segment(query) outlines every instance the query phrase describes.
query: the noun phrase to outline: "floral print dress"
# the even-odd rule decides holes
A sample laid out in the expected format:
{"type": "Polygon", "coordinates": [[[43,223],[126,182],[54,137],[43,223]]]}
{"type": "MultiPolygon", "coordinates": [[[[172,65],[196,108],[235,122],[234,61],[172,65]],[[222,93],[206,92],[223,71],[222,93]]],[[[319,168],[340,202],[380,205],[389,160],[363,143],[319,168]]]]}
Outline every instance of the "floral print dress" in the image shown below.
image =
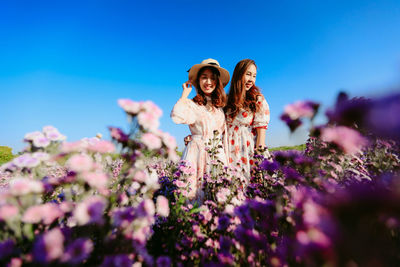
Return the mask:
{"type": "Polygon", "coordinates": [[[218,159],[222,161],[224,165],[227,165],[227,143],[226,128],[225,117],[222,109],[208,106],[202,106],[189,99],[179,99],[173,108],[171,113],[171,117],[174,122],[178,124],[188,124],[191,132],[191,140],[185,148],[182,156],[182,160],[186,160],[190,162],[195,171],[189,178],[189,199],[202,199],[202,185],[204,173],[209,173],[209,168],[207,164],[210,160],[207,152],[206,151],[206,143],[210,139],[214,137],[214,131],[218,130],[220,137],[224,149],[220,149],[218,155],[218,159]]]}
{"type": "Polygon", "coordinates": [[[244,176],[248,182],[250,178],[251,165],[253,165],[253,160],[256,132],[257,127],[267,129],[270,119],[270,111],[268,103],[263,96],[257,97],[257,101],[261,108],[258,112],[254,113],[243,109],[241,109],[237,115],[232,121],[227,114],[228,135],[229,151],[228,157],[229,159],[229,163],[242,168],[244,172],[244,176]]]}

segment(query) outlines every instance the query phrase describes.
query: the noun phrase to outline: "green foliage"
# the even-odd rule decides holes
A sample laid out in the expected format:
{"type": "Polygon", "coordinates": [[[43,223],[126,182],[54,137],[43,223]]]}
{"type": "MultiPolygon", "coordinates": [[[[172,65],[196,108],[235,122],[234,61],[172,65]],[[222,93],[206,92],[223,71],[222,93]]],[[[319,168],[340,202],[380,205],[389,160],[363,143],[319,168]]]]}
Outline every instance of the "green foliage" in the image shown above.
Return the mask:
{"type": "Polygon", "coordinates": [[[269,148],[269,151],[280,151],[293,150],[304,151],[306,147],[305,143],[300,145],[294,146],[283,146],[271,148],[269,148]]]}
{"type": "Polygon", "coordinates": [[[10,161],[15,157],[12,153],[12,148],[5,146],[0,146],[0,165],[10,161]]]}

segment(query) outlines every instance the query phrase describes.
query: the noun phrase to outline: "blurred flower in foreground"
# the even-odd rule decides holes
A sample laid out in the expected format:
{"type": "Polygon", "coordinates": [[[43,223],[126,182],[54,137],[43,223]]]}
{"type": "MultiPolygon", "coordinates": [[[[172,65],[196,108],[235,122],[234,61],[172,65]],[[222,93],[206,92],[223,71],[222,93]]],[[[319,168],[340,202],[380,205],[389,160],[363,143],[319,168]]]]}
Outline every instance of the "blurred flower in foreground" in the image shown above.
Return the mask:
{"type": "Polygon", "coordinates": [[[285,106],[284,111],[285,112],[281,115],[280,119],[286,123],[290,129],[291,132],[295,131],[302,123],[301,119],[304,118],[308,118],[312,120],[315,116],[318,111],[320,105],[318,103],[310,101],[297,101],[297,102],[285,106]]]}
{"type": "Polygon", "coordinates": [[[367,143],[367,139],[362,136],[359,132],[350,128],[343,126],[338,126],[336,127],[329,127],[321,129],[321,136],[322,140],[326,142],[330,142],[334,143],[340,147],[345,153],[349,154],[353,154],[361,150],[367,143]]]}

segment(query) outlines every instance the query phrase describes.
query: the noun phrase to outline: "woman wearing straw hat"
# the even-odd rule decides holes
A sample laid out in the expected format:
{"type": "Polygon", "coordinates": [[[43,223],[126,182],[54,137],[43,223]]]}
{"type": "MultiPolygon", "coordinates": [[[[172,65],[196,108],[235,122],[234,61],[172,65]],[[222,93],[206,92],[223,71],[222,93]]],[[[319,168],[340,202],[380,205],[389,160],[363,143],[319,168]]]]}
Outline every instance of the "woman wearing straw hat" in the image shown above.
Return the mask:
{"type": "Polygon", "coordinates": [[[201,201],[202,197],[202,185],[204,173],[208,173],[207,163],[209,160],[205,145],[214,135],[214,131],[217,130],[220,136],[220,140],[224,143],[218,154],[218,158],[225,165],[227,165],[226,151],[227,145],[227,140],[226,135],[222,135],[226,129],[225,116],[222,109],[226,103],[226,95],[224,89],[230,78],[229,72],[225,69],[220,67],[218,61],[211,59],[206,59],[199,64],[193,65],[189,71],[189,80],[182,85],[183,89],[182,95],[173,108],[171,115],[172,120],[178,124],[188,124],[191,132],[191,140],[186,147],[183,153],[182,159],[190,162],[195,171],[193,175],[190,176],[189,181],[190,182],[188,195],[189,199],[196,199],[201,201]],[[187,99],[192,89],[192,84],[196,89],[196,96],[192,99],[187,99]]]}

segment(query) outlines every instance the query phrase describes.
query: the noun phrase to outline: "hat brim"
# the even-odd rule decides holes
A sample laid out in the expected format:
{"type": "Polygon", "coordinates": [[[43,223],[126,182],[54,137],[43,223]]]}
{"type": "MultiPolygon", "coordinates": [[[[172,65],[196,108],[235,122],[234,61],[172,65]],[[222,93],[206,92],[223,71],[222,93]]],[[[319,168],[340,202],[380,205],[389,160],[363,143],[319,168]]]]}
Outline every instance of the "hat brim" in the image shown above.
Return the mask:
{"type": "Polygon", "coordinates": [[[228,84],[230,79],[230,75],[228,71],[225,69],[216,65],[206,64],[196,64],[192,66],[189,71],[189,80],[193,82],[197,79],[197,76],[200,69],[204,67],[209,67],[214,68],[218,70],[220,74],[220,78],[224,88],[227,84],[228,84]]]}

